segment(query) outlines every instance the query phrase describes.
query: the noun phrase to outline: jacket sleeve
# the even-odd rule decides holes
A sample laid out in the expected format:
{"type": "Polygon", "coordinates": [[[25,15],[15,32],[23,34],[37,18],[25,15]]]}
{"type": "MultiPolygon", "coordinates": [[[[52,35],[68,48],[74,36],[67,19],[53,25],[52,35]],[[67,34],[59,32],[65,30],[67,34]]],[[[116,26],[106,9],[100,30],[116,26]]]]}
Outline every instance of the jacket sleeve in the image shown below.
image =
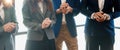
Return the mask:
{"type": "Polygon", "coordinates": [[[0,28],[0,36],[4,31],[4,30],[2,26],[0,28]]]}
{"type": "Polygon", "coordinates": [[[112,20],[113,19],[114,19],[120,16],[120,0],[114,0],[114,12],[113,12],[109,14],[112,20]]]}
{"type": "Polygon", "coordinates": [[[54,9],[54,11],[55,13],[58,8],[59,10],[59,7],[61,3],[60,4],[59,0],[52,0],[53,5],[54,9]]]}
{"type": "MultiPolygon", "coordinates": [[[[73,2],[71,6],[73,9],[73,15],[76,16],[80,11],[80,0],[72,0],[73,2]]],[[[71,4],[71,3],[70,2],[70,4],[71,4]]]]}
{"type": "Polygon", "coordinates": [[[18,31],[18,23],[16,19],[15,11],[15,7],[12,7],[11,10],[12,14],[11,12],[11,21],[9,22],[14,22],[16,24],[16,28],[11,32],[13,33],[17,33],[18,31]]]}
{"type": "Polygon", "coordinates": [[[54,11],[51,16],[53,16],[51,18],[52,22],[50,26],[52,28],[56,22],[56,17],[54,11]]]}
{"type": "Polygon", "coordinates": [[[80,12],[89,18],[91,17],[91,16],[94,12],[87,9],[87,0],[81,0],[80,5],[80,12]]]}
{"type": "Polygon", "coordinates": [[[50,17],[50,19],[52,22],[48,28],[52,28],[55,23],[56,23],[56,19],[55,12],[54,11],[50,11],[48,10],[46,15],[49,19],[50,17]]]}

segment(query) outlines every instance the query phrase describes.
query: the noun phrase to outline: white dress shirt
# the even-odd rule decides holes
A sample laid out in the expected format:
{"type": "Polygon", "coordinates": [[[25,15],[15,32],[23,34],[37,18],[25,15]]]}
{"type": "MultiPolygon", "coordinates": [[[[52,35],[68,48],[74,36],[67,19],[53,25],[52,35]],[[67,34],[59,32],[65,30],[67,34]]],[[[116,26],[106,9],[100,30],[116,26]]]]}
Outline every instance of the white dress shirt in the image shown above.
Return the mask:
{"type": "MultiPolygon", "coordinates": [[[[62,19],[62,24],[66,24],[65,15],[66,14],[62,14],[63,18],[62,19]]],[[[66,0],[61,0],[61,4],[62,3],[66,2],[66,0]]]]}
{"type": "Polygon", "coordinates": [[[42,0],[38,3],[38,7],[39,6],[42,13],[43,13],[43,0],[42,0]]]}
{"type": "Polygon", "coordinates": [[[0,16],[2,20],[4,20],[4,16],[5,18],[4,13],[3,4],[1,2],[0,7],[0,16]]]}
{"type": "Polygon", "coordinates": [[[102,10],[104,6],[104,0],[98,0],[99,11],[103,11],[102,10]]]}
{"type": "Polygon", "coordinates": [[[66,0],[61,0],[61,4],[62,3],[66,2],[66,0]]]}

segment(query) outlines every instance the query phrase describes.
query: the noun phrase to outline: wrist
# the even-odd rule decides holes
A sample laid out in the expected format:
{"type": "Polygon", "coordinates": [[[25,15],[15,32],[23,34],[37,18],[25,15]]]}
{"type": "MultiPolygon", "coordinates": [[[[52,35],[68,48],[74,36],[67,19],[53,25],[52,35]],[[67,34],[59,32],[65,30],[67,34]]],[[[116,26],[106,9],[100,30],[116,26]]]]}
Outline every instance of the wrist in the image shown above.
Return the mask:
{"type": "Polygon", "coordinates": [[[95,19],[94,16],[95,13],[92,13],[90,19],[95,19]]]}

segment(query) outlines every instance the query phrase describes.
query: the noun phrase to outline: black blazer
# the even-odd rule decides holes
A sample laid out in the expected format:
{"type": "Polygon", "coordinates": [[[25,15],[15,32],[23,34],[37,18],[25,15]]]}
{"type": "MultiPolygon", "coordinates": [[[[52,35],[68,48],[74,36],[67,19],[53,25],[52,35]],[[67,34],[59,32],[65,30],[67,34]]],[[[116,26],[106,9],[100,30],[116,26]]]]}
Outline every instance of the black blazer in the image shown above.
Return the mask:
{"type": "Polygon", "coordinates": [[[102,11],[108,14],[109,14],[111,19],[108,21],[100,22],[102,23],[95,21],[97,20],[94,20],[90,19],[92,13],[97,12],[99,11],[98,0],[82,0],[81,3],[81,9],[80,9],[82,14],[83,14],[87,17],[86,21],[85,30],[85,34],[88,36],[114,36],[114,23],[113,19],[114,19],[120,16],[120,0],[105,0],[105,2],[104,7],[102,11]]]}

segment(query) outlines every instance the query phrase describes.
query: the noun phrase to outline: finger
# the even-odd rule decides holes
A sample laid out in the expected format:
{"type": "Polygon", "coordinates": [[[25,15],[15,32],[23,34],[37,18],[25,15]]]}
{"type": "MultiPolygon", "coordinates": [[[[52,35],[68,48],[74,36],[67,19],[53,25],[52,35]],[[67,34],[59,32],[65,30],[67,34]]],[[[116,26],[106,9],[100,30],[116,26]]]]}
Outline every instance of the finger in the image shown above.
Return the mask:
{"type": "Polygon", "coordinates": [[[96,20],[99,22],[102,22],[102,18],[101,18],[98,16],[96,16],[96,20]]]}
{"type": "Polygon", "coordinates": [[[12,32],[14,30],[12,29],[7,29],[6,33],[7,32],[12,32]]]}
{"type": "Polygon", "coordinates": [[[103,22],[105,20],[100,18],[95,20],[99,21],[97,22],[103,22]]]}
{"type": "Polygon", "coordinates": [[[13,28],[9,27],[6,29],[6,32],[12,32],[13,30],[13,28]]]}
{"type": "Polygon", "coordinates": [[[101,20],[105,21],[106,20],[106,16],[102,15],[101,20]]]}
{"type": "Polygon", "coordinates": [[[67,10],[62,10],[62,13],[65,14],[66,14],[67,10]]]}
{"type": "Polygon", "coordinates": [[[48,23],[44,25],[46,28],[51,24],[49,23],[48,23]]]}
{"type": "Polygon", "coordinates": [[[13,29],[17,26],[14,25],[11,25],[11,26],[13,29]]]}
{"type": "Polygon", "coordinates": [[[6,23],[3,27],[5,32],[7,31],[8,27],[8,25],[6,23]]]}
{"type": "Polygon", "coordinates": [[[51,24],[53,22],[50,20],[47,22],[51,24]]]}
{"type": "Polygon", "coordinates": [[[46,22],[46,19],[44,19],[42,23],[42,24],[46,22]]]}
{"type": "Polygon", "coordinates": [[[98,16],[94,16],[94,19],[100,19],[100,17],[98,16]]]}
{"type": "Polygon", "coordinates": [[[104,17],[102,16],[104,15],[98,14],[96,15],[100,18],[104,17]]]}
{"type": "Polygon", "coordinates": [[[61,9],[57,9],[56,11],[57,13],[61,13],[61,9]]]}
{"type": "Polygon", "coordinates": [[[97,19],[96,18],[97,22],[103,22],[101,20],[97,19]]]}
{"type": "Polygon", "coordinates": [[[49,20],[49,18],[44,18],[47,20],[49,20]]]}
{"type": "Polygon", "coordinates": [[[10,27],[9,25],[8,30],[13,30],[14,29],[11,25],[10,27]]]}
{"type": "Polygon", "coordinates": [[[7,30],[8,29],[4,28],[4,31],[7,32],[7,30]]]}
{"type": "Polygon", "coordinates": [[[106,17],[105,20],[109,20],[109,16],[107,15],[103,15],[106,17]]]}
{"type": "Polygon", "coordinates": [[[42,24],[41,28],[42,26],[42,30],[43,29],[46,27],[42,24]]]}
{"type": "Polygon", "coordinates": [[[15,25],[17,24],[13,22],[10,24],[15,25]]]}

